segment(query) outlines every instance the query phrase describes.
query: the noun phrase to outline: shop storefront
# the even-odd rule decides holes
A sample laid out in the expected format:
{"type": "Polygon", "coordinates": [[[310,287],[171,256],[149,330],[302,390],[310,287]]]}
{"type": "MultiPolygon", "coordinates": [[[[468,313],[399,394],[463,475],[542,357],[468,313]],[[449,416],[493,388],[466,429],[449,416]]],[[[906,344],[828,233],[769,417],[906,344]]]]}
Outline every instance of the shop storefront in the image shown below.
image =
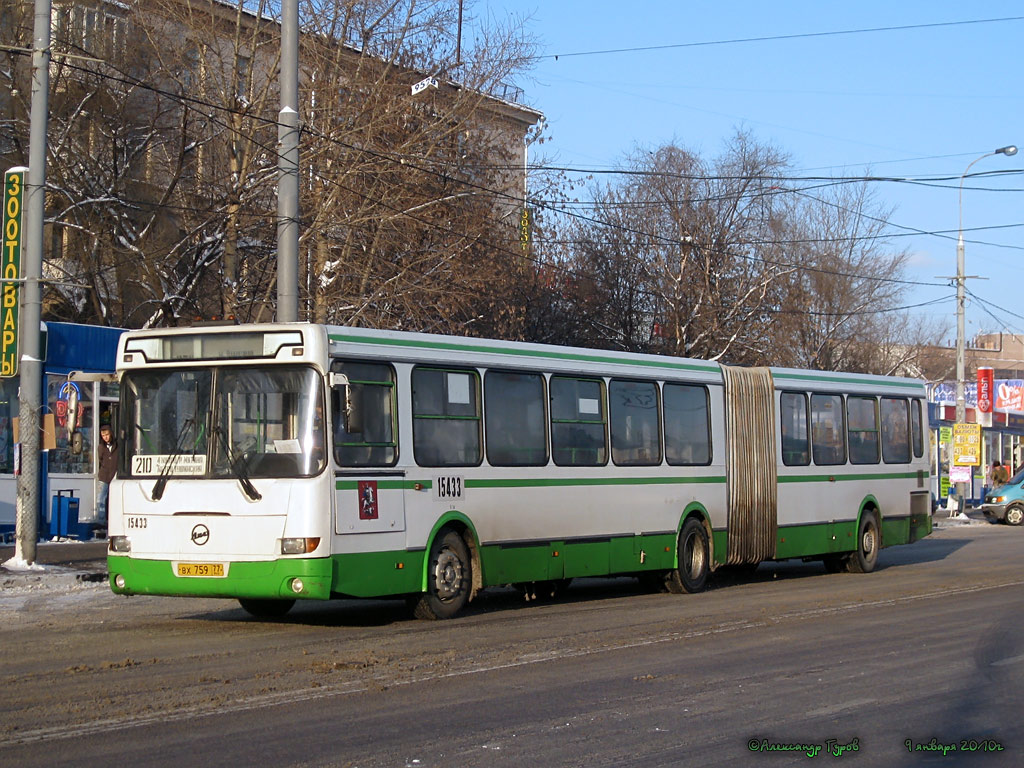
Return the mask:
{"type": "MultiPolygon", "coordinates": [[[[981,464],[974,469],[968,493],[968,503],[980,503],[986,484],[986,471],[997,460],[1013,473],[1024,464],[1024,380],[996,380],[994,409],[992,415],[992,426],[982,428],[981,464]]],[[[949,494],[949,465],[952,449],[951,434],[955,419],[955,385],[950,381],[931,387],[929,401],[929,415],[932,437],[932,492],[941,504],[945,504],[949,494]]],[[[976,384],[970,381],[965,387],[966,411],[966,423],[976,423],[976,384]]]]}
{"type": "MultiPolygon", "coordinates": [[[[39,523],[40,538],[50,538],[54,497],[76,500],[77,526],[66,531],[69,536],[88,537],[97,529],[96,510],[95,447],[100,423],[115,423],[118,394],[116,382],[86,380],[114,372],[117,343],[122,330],[103,327],[51,322],[45,323],[43,400],[44,420],[48,414],[52,415],[54,447],[43,451],[40,464],[41,476],[39,523]],[[68,425],[68,398],[78,399],[77,424],[68,425]],[[70,442],[71,427],[81,434],[81,452],[72,452],[70,442]],[[85,380],[68,381],[71,372],[86,373],[85,380]]],[[[15,504],[18,481],[14,475],[14,421],[19,415],[19,378],[0,379],[0,535],[12,538],[15,528],[15,504]]]]}

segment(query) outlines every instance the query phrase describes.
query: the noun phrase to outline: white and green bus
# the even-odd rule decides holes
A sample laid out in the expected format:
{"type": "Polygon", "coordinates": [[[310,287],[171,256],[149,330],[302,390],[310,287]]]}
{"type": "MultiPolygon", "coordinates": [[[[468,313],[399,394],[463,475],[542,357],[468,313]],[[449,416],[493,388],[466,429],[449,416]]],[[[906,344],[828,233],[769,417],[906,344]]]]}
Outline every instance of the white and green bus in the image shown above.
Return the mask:
{"type": "Polygon", "coordinates": [[[823,561],[829,571],[871,572],[882,546],[911,543],[932,531],[924,383],[913,379],[768,368],[737,368],[698,360],[469,338],[293,323],[126,332],[118,347],[120,469],[110,488],[109,574],[115,593],[235,598],[255,616],[284,615],[297,599],[406,596],[421,618],[447,618],[459,612],[482,588],[499,585],[555,589],[575,577],[635,575],[673,592],[700,592],[716,567],[797,558],[823,561]]]}

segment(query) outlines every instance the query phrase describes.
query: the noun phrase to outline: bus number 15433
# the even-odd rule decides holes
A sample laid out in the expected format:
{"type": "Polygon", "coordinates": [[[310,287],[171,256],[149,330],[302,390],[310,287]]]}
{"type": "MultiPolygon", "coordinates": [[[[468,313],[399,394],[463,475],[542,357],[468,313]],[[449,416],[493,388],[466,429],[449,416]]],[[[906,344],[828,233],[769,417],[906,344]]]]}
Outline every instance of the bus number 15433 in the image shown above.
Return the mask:
{"type": "Polygon", "coordinates": [[[434,479],[434,486],[436,498],[440,500],[457,499],[463,498],[463,478],[459,476],[441,476],[434,479]]]}

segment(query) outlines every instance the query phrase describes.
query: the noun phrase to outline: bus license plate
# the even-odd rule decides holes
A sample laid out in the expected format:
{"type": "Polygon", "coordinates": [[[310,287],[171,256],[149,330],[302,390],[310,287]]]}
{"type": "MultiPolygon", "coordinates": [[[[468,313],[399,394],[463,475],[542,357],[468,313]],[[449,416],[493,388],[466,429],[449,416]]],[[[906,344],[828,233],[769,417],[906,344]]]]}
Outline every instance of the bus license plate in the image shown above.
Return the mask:
{"type": "Polygon", "coordinates": [[[224,577],[227,575],[224,563],[178,563],[176,570],[178,577],[224,577]]]}

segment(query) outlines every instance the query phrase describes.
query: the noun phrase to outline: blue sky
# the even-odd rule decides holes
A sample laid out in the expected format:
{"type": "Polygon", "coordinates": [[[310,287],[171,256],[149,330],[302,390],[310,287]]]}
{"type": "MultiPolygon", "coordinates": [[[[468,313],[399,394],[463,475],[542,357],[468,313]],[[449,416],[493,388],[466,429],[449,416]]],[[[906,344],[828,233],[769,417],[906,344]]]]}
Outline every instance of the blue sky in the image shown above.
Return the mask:
{"type": "MultiPolygon", "coordinates": [[[[545,113],[551,140],[541,152],[553,164],[582,168],[615,168],[634,147],[652,148],[671,141],[707,157],[716,156],[738,127],[789,154],[795,170],[815,175],[954,178],[929,184],[876,182],[878,202],[894,208],[892,233],[939,232],[943,235],[908,235],[892,241],[912,253],[908,278],[929,284],[912,288],[905,303],[940,302],[920,310],[947,324],[946,340],[954,339],[955,288],[941,277],[955,275],[959,177],[975,157],[1007,144],[1024,145],[1023,19],[964,24],[958,22],[1024,17],[1024,3],[981,0],[913,2],[746,1],[479,0],[475,14],[523,17],[546,57],[518,84],[525,88],[525,102],[545,113]],[[682,47],[686,44],[927,24],[948,26],[682,47]],[[656,46],[678,47],[577,56],[565,54],[656,46]]],[[[1024,153],[982,159],[971,171],[1016,171],[1003,177],[966,180],[963,201],[967,273],[988,279],[968,281],[967,330],[1024,332],[1021,261],[1024,256],[1024,153]]]]}

